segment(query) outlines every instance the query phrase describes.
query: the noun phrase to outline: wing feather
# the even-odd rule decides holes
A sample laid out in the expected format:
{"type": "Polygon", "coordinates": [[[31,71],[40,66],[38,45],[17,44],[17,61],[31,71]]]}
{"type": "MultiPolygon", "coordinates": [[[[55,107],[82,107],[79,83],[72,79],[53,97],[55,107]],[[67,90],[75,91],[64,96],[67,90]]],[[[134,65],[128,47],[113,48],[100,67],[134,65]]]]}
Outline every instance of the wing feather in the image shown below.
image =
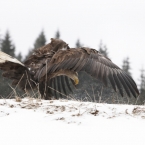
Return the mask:
{"type": "Polygon", "coordinates": [[[64,76],[61,76],[62,88],[65,95],[67,95],[67,92],[65,87],[65,83],[64,76]]]}
{"type": "Polygon", "coordinates": [[[113,76],[118,89],[122,97],[123,97],[123,89],[122,85],[121,85],[118,77],[117,74],[116,70],[113,70],[113,76]]]}
{"type": "Polygon", "coordinates": [[[57,78],[55,76],[54,81],[54,94],[55,98],[58,98],[57,87],[57,78]]]}
{"type": "Polygon", "coordinates": [[[127,76],[122,74],[121,72],[121,76],[125,78],[126,79],[124,79],[129,89],[134,97],[138,96],[137,95],[135,95],[139,93],[137,89],[136,91],[136,89],[133,82],[127,78],[127,76]]]}
{"type": "Polygon", "coordinates": [[[123,77],[121,73],[117,75],[123,86],[128,96],[131,97],[131,95],[129,89],[132,89],[130,88],[130,84],[128,84],[128,83],[124,77],[124,75],[123,77]]]}
{"type": "Polygon", "coordinates": [[[103,65],[103,71],[102,76],[102,80],[105,86],[107,87],[108,82],[107,79],[107,75],[108,71],[105,65],[103,65]]]}
{"type": "Polygon", "coordinates": [[[138,95],[139,93],[139,92],[137,88],[137,86],[133,79],[127,74],[124,72],[121,73],[126,77],[126,80],[128,80],[133,88],[136,92],[138,95]]]}
{"type": "Polygon", "coordinates": [[[65,78],[66,85],[71,93],[72,92],[73,92],[69,82],[69,78],[65,76],[64,78],[65,78]]]}
{"type": "Polygon", "coordinates": [[[61,98],[63,97],[61,91],[61,85],[62,85],[60,77],[62,76],[58,76],[57,78],[58,86],[58,91],[61,93],[59,94],[61,98]]]}
{"type": "MultiPolygon", "coordinates": [[[[97,79],[101,80],[105,85],[106,87],[108,83],[107,80],[109,79],[112,86],[115,91],[117,91],[117,88],[116,90],[117,87],[122,97],[124,94],[123,90],[125,90],[128,96],[130,96],[130,92],[132,93],[135,98],[139,93],[139,92],[135,83],[131,77],[123,71],[109,59],[105,57],[97,51],[93,49],[85,48],[72,49],[74,48],[67,50],[64,50],[66,51],[60,50],[56,53],[55,53],[50,62],[50,64],[48,67],[46,66],[44,66],[40,73],[40,78],[44,76],[46,73],[47,72],[49,74],[48,75],[54,72],[58,71],[62,69],[67,70],[71,70],[75,72],[84,71],[86,72],[97,79]],[[47,71],[46,71],[46,67],[47,67],[47,71]]],[[[70,86],[68,81],[69,80],[65,79],[65,83],[69,86],[70,86]]],[[[61,81],[65,86],[64,82],[63,77],[61,77],[61,81]]],[[[63,89],[66,95],[65,89],[66,88],[62,86],[63,89]]]]}
{"type": "Polygon", "coordinates": [[[112,86],[115,91],[117,91],[116,86],[116,84],[113,76],[113,72],[111,68],[108,68],[109,73],[108,76],[109,79],[112,86]]]}

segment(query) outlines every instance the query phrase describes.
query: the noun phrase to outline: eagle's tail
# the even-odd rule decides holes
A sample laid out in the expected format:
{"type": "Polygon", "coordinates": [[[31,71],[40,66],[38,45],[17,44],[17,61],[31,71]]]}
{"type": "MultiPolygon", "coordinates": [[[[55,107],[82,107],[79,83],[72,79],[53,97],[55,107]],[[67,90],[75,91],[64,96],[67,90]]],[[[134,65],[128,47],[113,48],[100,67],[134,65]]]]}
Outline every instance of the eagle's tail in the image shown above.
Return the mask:
{"type": "Polygon", "coordinates": [[[17,85],[23,90],[29,90],[33,88],[33,90],[36,86],[35,81],[34,83],[33,78],[31,74],[30,73],[29,69],[22,63],[15,58],[12,57],[5,53],[1,51],[0,52],[0,68],[3,72],[2,74],[3,76],[12,80],[12,85],[17,85]]]}

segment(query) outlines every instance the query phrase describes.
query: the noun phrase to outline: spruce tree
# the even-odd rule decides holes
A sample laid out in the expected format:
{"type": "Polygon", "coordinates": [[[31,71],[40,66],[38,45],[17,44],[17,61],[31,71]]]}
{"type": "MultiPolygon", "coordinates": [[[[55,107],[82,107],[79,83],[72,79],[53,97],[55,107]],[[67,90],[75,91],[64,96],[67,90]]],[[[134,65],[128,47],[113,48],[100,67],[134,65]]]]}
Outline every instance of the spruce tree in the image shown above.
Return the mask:
{"type": "Polygon", "coordinates": [[[144,74],[145,70],[143,69],[141,69],[140,82],[140,92],[142,92],[142,90],[145,90],[145,72],[144,74]]]}
{"type": "Polygon", "coordinates": [[[22,59],[21,51],[16,57],[18,60],[22,62],[23,58],[22,59]]]}
{"type": "Polygon", "coordinates": [[[144,104],[145,102],[145,70],[143,69],[141,69],[140,82],[140,104],[144,104]]]}
{"type": "Polygon", "coordinates": [[[99,47],[99,52],[102,54],[106,57],[108,57],[108,50],[105,44],[104,46],[101,40],[100,42],[99,47]]]}
{"type": "Polygon", "coordinates": [[[131,76],[130,69],[131,69],[130,64],[129,57],[128,57],[124,59],[123,62],[122,68],[125,72],[131,76]]]}
{"type": "Polygon", "coordinates": [[[41,47],[45,45],[46,43],[46,38],[44,32],[42,31],[39,35],[34,44],[34,49],[40,48],[41,47]]]}
{"type": "Polygon", "coordinates": [[[78,38],[75,45],[76,45],[76,48],[79,48],[83,46],[80,42],[80,40],[78,38]]]}
{"type": "MultiPolygon", "coordinates": [[[[8,31],[7,31],[4,38],[1,40],[0,50],[14,57],[15,57],[15,47],[11,40],[10,36],[8,31]]],[[[0,97],[7,97],[12,91],[12,90],[9,86],[10,83],[11,85],[11,81],[7,79],[2,76],[2,71],[0,71],[0,81],[1,79],[0,84],[0,97]]]]}
{"type": "Polygon", "coordinates": [[[7,31],[5,36],[3,40],[2,38],[1,45],[1,51],[2,51],[14,57],[15,57],[15,47],[12,43],[11,39],[10,38],[9,32],[7,31]]]}
{"type": "Polygon", "coordinates": [[[60,34],[59,30],[57,30],[55,36],[56,39],[60,39],[60,34]]]}
{"type": "Polygon", "coordinates": [[[25,60],[32,54],[34,50],[43,46],[46,45],[46,38],[44,32],[42,31],[37,38],[34,43],[34,47],[31,49],[29,51],[25,58],[25,60]]]}

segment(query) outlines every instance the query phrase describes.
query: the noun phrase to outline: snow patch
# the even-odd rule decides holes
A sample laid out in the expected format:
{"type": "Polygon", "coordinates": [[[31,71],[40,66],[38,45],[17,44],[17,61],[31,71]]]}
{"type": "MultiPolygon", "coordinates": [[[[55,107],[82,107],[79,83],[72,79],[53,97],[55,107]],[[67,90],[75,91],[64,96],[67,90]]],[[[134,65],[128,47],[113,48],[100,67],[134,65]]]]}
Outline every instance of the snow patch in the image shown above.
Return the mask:
{"type": "Polygon", "coordinates": [[[107,144],[116,145],[126,145],[130,144],[135,145],[144,145],[145,115],[145,106],[127,105],[103,104],[94,103],[88,102],[82,102],[63,100],[52,100],[50,101],[29,98],[25,99],[22,99],[21,102],[18,102],[14,99],[1,99],[0,102],[0,141],[2,145],[10,145],[8,144],[21,145],[31,144],[39,145],[41,144],[46,145],[50,144],[51,145],[72,145],[76,144],[83,145],[83,144],[90,145],[88,144],[94,145],[98,144],[103,145],[109,145],[107,144]]]}

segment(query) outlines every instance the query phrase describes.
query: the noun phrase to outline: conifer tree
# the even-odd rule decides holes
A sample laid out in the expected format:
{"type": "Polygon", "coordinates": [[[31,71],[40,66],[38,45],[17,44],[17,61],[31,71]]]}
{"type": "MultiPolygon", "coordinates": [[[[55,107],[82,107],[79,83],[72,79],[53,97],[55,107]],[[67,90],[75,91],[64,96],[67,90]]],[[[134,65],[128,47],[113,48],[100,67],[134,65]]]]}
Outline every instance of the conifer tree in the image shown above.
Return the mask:
{"type": "Polygon", "coordinates": [[[101,40],[100,42],[99,47],[99,52],[102,54],[106,57],[108,57],[108,50],[105,44],[104,46],[101,40]]]}
{"type": "Polygon", "coordinates": [[[76,48],[78,48],[82,47],[82,44],[81,44],[79,39],[77,39],[76,44],[76,48]]]}
{"type": "Polygon", "coordinates": [[[123,62],[122,68],[125,72],[131,76],[130,69],[131,69],[130,64],[129,57],[128,57],[124,59],[123,62]]]}
{"type": "Polygon", "coordinates": [[[60,34],[59,30],[57,30],[55,36],[56,39],[60,39],[60,34]]]}
{"type": "Polygon", "coordinates": [[[144,75],[145,70],[143,69],[141,69],[140,82],[141,82],[140,85],[140,92],[142,92],[142,90],[145,90],[145,73],[144,75]]]}
{"type": "Polygon", "coordinates": [[[139,104],[144,104],[145,102],[145,70],[143,69],[141,69],[140,82],[140,101],[141,103],[139,104]]]}
{"type": "Polygon", "coordinates": [[[2,38],[1,45],[1,51],[2,51],[14,57],[15,57],[15,47],[12,43],[11,39],[10,38],[9,32],[7,31],[5,36],[3,40],[2,38]]]}
{"type": "Polygon", "coordinates": [[[40,48],[41,47],[45,45],[46,44],[46,40],[44,32],[42,31],[39,35],[34,44],[34,49],[40,48]]]}
{"type": "MultiPolygon", "coordinates": [[[[10,36],[8,31],[7,31],[4,37],[1,41],[0,50],[14,57],[15,57],[15,47],[11,40],[10,36]]],[[[12,90],[9,86],[10,83],[11,85],[11,81],[3,77],[2,78],[2,73],[0,70],[0,81],[1,79],[0,84],[0,97],[7,97],[12,91],[12,90]]]]}
{"type": "Polygon", "coordinates": [[[22,62],[23,58],[22,59],[21,51],[17,56],[16,58],[20,61],[22,62]]]}
{"type": "Polygon", "coordinates": [[[45,45],[46,45],[46,38],[44,32],[42,31],[37,38],[34,43],[34,47],[31,49],[29,51],[25,58],[25,60],[33,53],[34,49],[40,48],[41,47],[45,45]]]}

